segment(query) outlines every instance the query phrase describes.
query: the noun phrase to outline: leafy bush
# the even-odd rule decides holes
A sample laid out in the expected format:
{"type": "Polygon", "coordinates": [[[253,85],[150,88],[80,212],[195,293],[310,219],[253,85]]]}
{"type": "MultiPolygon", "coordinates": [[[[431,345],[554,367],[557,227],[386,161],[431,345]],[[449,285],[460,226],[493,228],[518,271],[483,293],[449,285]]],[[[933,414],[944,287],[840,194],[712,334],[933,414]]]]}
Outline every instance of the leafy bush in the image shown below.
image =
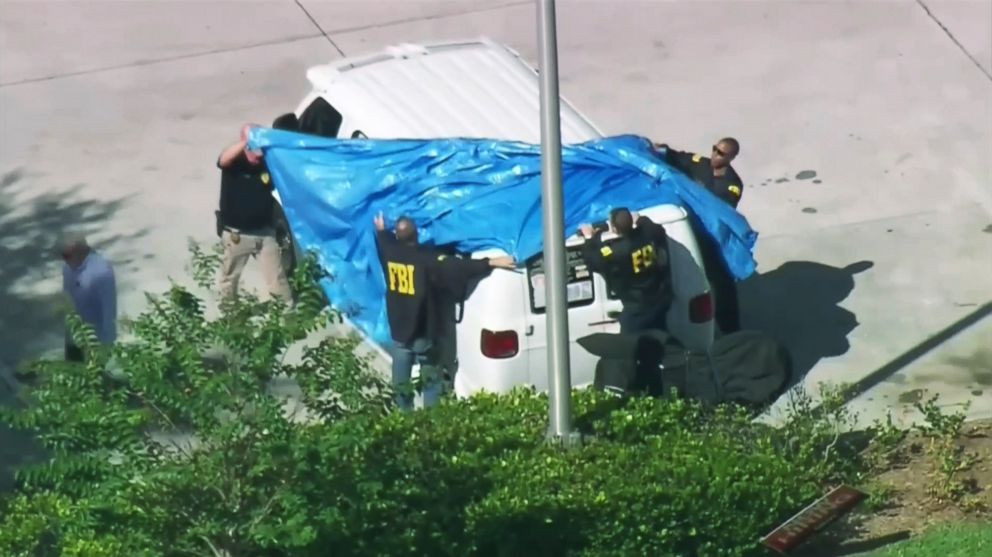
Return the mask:
{"type": "MultiPolygon", "coordinates": [[[[299,302],[293,307],[245,296],[208,319],[203,300],[176,284],[163,296],[149,297],[149,309],[133,322],[134,339],[101,351],[90,331],[75,319],[72,330],[89,355],[84,365],[40,360],[32,366],[38,380],[27,392],[28,407],[1,415],[13,427],[35,432],[52,457],[47,463],[18,471],[19,491],[0,502],[0,555],[145,556],[264,556],[575,555],[742,556],[762,554],[755,540],[770,527],[819,495],[829,483],[856,477],[857,461],[835,433],[836,424],[810,418],[809,405],[801,399],[789,424],[783,429],[754,425],[748,412],[734,407],[707,408],[686,400],[623,399],[589,390],[574,393],[575,422],[587,438],[581,446],[565,450],[544,443],[547,398],[524,388],[502,396],[483,394],[414,413],[391,412],[390,385],[354,352],[355,339],[321,338],[324,325],[334,319],[315,286],[312,260],[301,265],[293,281],[299,302]],[[307,415],[293,412],[267,389],[273,376],[289,376],[301,386],[307,415]],[[295,343],[306,343],[302,358],[287,362],[286,353],[295,343]]],[[[194,279],[208,285],[216,257],[194,248],[194,279]]]]}

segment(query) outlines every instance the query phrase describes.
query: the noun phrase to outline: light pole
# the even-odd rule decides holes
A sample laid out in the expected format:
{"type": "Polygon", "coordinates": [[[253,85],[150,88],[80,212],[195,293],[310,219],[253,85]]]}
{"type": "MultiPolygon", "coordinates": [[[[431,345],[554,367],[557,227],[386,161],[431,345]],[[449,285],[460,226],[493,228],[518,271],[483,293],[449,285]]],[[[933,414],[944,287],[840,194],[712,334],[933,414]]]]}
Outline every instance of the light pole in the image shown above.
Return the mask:
{"type": "Polygon", "coordinates": [[[549,396],[549,438],[569,444],[571,440],[571,395],[569,337],[567,313],[566,253],[564,231],[560,122],[560,105],[558,79],[555,0],[537,0],[540,89],[542,184],[542,211],[544,227],[543,244],[544,269],[546,276],[547,355],[549,396]]]}

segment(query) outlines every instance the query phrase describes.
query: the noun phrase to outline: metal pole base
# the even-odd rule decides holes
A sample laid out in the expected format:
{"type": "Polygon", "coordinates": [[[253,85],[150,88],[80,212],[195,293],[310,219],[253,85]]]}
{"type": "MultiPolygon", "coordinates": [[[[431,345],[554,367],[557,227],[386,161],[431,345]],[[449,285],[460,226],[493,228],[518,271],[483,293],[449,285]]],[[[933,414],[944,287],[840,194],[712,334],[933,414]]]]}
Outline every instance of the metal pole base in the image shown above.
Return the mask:
{"type": "Polygon", "coordinates": [[[546,441],[547,445],[563,449],[569,449],[581,447],[586,444],[588,440],[579,432],[575,431],[570,432],[564,436],[555,434],[553,427],[549,427],[547,432],[546,441]]]}

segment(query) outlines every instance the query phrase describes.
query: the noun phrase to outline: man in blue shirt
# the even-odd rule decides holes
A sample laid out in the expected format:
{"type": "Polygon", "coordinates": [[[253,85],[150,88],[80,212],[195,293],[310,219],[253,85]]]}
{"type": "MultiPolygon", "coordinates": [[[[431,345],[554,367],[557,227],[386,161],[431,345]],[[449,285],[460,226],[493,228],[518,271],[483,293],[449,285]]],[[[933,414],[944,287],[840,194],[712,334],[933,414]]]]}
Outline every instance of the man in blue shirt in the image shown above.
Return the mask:
{"type": "MultiPolygon", "coordinates": [[[[85,238],[75,237],[63,242],[61,254],[63,261],[63,291],[71,300],[82,321],[93,328],[100,343],[106,345],[114,344],[117,336],[117,296],[115,276],[112,265],[89,246],[85,238]]],[[[71,361],[83,361],[83,354],[80,348],[75,345],[67,332],[65,348],[65,359],[71,361]]]]}

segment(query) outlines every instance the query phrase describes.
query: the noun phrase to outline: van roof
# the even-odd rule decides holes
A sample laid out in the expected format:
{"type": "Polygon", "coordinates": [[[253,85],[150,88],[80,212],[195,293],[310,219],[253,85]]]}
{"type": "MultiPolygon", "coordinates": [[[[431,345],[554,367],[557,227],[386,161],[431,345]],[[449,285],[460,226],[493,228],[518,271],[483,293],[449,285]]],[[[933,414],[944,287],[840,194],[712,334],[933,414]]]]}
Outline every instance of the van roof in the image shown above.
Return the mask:
{"type": "MultiPolygon", "coordinates": [[[[522,141],[535,144],[540,142],[539,84],[535,70],[510,48],[485,38],[473,40],[424,44],[402,44],[389,47],[379,53],[343,59],[330,64],[311,67],[306,74],[312,87],[342,114],[346,123],[353,124],[369,137],[419,139],[446,137],[464,137],[522,141]]],[[[563,98],[561,104],[561,130],[563,143],[578,143],[602,137],[602,133],[563,98]]]]}

